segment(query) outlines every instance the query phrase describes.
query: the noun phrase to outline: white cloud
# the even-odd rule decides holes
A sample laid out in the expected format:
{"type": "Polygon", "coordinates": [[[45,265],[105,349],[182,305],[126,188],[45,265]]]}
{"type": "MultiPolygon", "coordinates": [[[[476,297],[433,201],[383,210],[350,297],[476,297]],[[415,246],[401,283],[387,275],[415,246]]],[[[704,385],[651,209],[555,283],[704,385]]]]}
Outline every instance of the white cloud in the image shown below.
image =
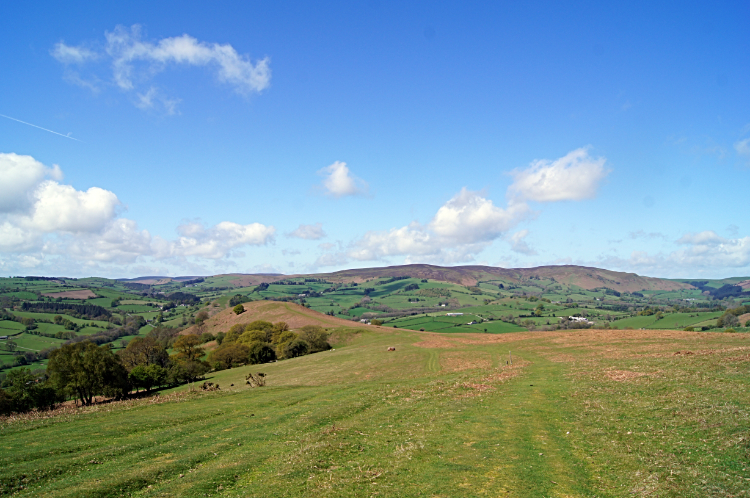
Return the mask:
{"type": "Polygon", "coordinates": [[[366,182],[352,175],[346,163],[337,161],[317,172],[325,177],[322,183],[325,190],[326,195],[337,198],[346,196],[367,194],[368,186],[366,182]]]}
{"type": "Polygon", "coordinates": [[[600,183],[610,173],[605,167],[605,158],[593,158],[588,155],[588,148],[579,148],[554,161],[544,160],[537,160],[532,162],[529,168],[511,172],[515,182],[509,187],[509,194],[516,196],[521,199],[543,202],[550,202],[571,200],[576,201],[592,198],[596,196],[600,183]]]}
{"type": "Polygon", "coordinates": [[[62,180],[62,172],[56,164],[52,168],[48,168],[31,156],[19,155],[12,153],[0,153],[0,199],[0,213],[28,209],[33,203],[32,193],[47,176],[56,180],[62,180]]]}
{"type": "Polygon", "coordinates": [[[82,46],[76,47],[66,45],[64,42],[58,42],[50,52],[53,57],[63,64],[81,64],[95,59],[99,56],[96,52],[82,46]]]}
{"type": "Polygon", "coordinates": [[[309,225],[300,224],[298,228],[291,232],[286,235],[289,237],[298,238],[308,240],[318,240],[325,237],[326,234],[322,228],[322,223],[317,223],[309,225]]]}
{"type": "Polygon", "coordinates": [[[62,185],[53,181],[44,181],[37,189],[34,195],[35,201],[30,218],[29,223],[33,228],[46,232],[62,231],[75,232],[91,232],[101,230],[107,222],[114,218],[116,209],[120,203],[117,197],[113,192],[96,187],[91,187],[85,192],[76,190],[72,186],[62,185]]]}
{"type": "Polygon", "coordinates": [[[525,229],[513,234],[510,238],[511,246],[511,250],[515,252],[527,255],[536,255],[537,253],[534,249],[529,246],[525,239],[528,235],[529,231],[525,229]]]}
{"type": "Polygon", "coordinates": [[[660,253],[652,255],[644,251],[634,251],[628,258],[608,257],[592,264],[614,269],[623,269],[642,272],[650,276],[677,277],[705,276],[713,278],[723,278],[742,268],[750,270],[750,237],[735,238],[729,239],[721,237],[713,231],[705,231],[697,233],[687,233],[675,242],[684,248],[666,254],[660,253]]]}
{"type": "Polygon", "coordinates": [[[750,138],[746,138],[735,143],[734,147],[737,153],[744,156],[750,156],[750,138]]]}
{"type": "Polygon", "coordinates": [[[526,203],[511,201],[506,209],[495,206],[492,201],[483,197],[478,193],[463,188],[460,192],[440,208],[428,228],[441,238],[460,244],[491,241],[514,226],[519,220],[525,218],[530,212],[526,203]]]}
{"type": "Polygon", "coordinates": [[[16,267],[27,268],[35,263],[56,272],[74,267],[75,263],[91,268],[98,263],[111,264],[132,264],[143,258],[177,262],[183,267],[197,264],[187,258],[217,260],[239,252],[240,247],[264,245],[274,240],[275,228],[258,223],[243,225],[226,220],[208,228],[196,222],[178,226],[179,239],[171,241],[152,235],[146,230],[140,230],[135,221],[117,217],[117,210],[122,204],[113,192],[97,187],[92,187],[85,191],[80,191],[69,185],[63,185],[54,180],[63,178],[59,167],[49,168],[32,157],[13,154],[0,154],[0,243],[0,254],[13,255],[16,267]]]}
{"type": "Polygon", "coordinates": [[[135,221],[121,218],[113,220],[105,226],[101,232],[73,238],[60,246],[59,250],[79,260],[93,260],[98,262],[133,263],[141,256],[167,257],[174,254],[168,242],[160,238],[153,238],[147,230],[139,230],[135,221]]]}
{"type": "Polygon", "coordinates": [[[325,254],[318,259],[315,266],[330,266],[344,263],[351,260],[366,261],[380,260],[393,256],[405,256],[407,263],[416,261],[449,264],[472,261],[475,254],[480,252],[514,225],[533,214],[526,204],[513,202],[505,209],[495,206],[492,201],[475,192],[463,188],[461,191],[439,208],[432,220],[426,226],[415,222],[410,225],[385,231],[369,231],[362,237],[351,244],[347,250],[339,253],[325,254]]]}
{"type": "MultiPolygon", "coordinates": [[[[149,80],[170,66],[177,65],[213,68],[219,81],[231,86],[236,92],[245,95],[260,92],[269,87],[271,75],[268,57],[252,62],[247,55],[240,54],[229,44],[208,43],[200,41],[186,34],[180,36],[164,38],[155,42],[143,40],[140,25],[134,25],[129,29],[119,25],[111,32],[104,33],[106,41],[103,51],[95,51],[83,46],[70,46],[61,41],[50,51],[53,57],[67,66],[74,64],[80,65],[97,60],[105,60],[111,63],[112,77],[116,86],[125,91],[135,90],[137,85],[149,80]]],[[[145,92],[139,92],[136,105],[142,108],[153,108],[155,92],[153,87],[145,92]]],[[[94,85],[74,71],[66,71],[66,80],[96,89],[94,85]]],[[[176,104],[180,100],[161,97],[160,101],[169,114],[170,107],[173,115],[176,104]]]]}
{"type": "Polygon", "coordinates": [[[237,247],[249,245],[264,245],[274,241],[275,228],[258,223],[243,225],[226,221],[218,224],[213,227],[207,228],[198,223],[189,223],[178,226],[179,239],[176,243],[175,251],[179,254],[186,256],[198,256],[211,259],[219,259],[227,256],[231,250],[237,247]]]}
{"type": "Polygon", "coordinates": [[[172,115],[177,114],[177,105],[182,101],[179,99],[172,99],[162,96],[155,87],[152,86],[146,93],[137,93],[137,97],[135,104],[139,109],[146,110],[160,108],[166,115],[172,115]]]}

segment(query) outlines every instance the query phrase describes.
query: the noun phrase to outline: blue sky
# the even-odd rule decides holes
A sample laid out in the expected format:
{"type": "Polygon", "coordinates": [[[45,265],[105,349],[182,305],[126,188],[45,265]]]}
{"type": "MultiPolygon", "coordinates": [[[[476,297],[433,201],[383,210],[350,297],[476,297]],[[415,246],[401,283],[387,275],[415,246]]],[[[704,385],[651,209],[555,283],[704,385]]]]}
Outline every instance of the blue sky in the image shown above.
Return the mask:
{"type": "Polygon", "coordinates": [[[483,2],[372,2],[133,2],[113,6],[92,2],[5,5],[0,46],[5,73],[0,84],[0,274],[128,277],[142,275],[195,275],[234,272],[305,273],[413,262],[524,267],[551,264],[581,264],[654,276],[696,278],[750,275],[750,225],[746,214],[750,189],[750,39],[748,2],[638,3],[483,2]]]}

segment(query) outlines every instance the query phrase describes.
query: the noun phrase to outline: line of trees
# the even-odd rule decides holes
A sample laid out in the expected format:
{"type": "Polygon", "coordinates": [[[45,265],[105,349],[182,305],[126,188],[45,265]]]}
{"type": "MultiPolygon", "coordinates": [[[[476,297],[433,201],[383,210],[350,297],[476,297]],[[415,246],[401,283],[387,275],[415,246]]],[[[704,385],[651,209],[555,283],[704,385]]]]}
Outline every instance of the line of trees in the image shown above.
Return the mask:
{"type": "Polygon", "coordinates": [[[43,373],[34,374],[27,368],[13,370],[5,377],[0,392],[0,414],[49,408],[64,400],[74,399],[84,405],[91,405],[97,395],[120,400],[134,391],[144,390],[149,391],[156,387],[177,385],[197,380],[210,370],[208,363],[200,359],[204,354],[202,337],[191,335],[178,335],[179,330],[161,327],[153,330],[145,337],[139,337],[130,341],[125,349],[114,352],[109,344],[98,345],[88,340],[70,342],[50,352],[48,365],[43,373]],[[177,352],[170,356],[166,351],[171,347],[177,352]]]}
{"type": "Polygon", "coordinates": [[[61,302],[23,302],[21,307],[22,311],[48,313],[60,313],[69,315],[78,318],[83,318],[93,320],[108,320],[111,316],[110,312],[101,306],[89,304],[73,304],[61,302]]]}

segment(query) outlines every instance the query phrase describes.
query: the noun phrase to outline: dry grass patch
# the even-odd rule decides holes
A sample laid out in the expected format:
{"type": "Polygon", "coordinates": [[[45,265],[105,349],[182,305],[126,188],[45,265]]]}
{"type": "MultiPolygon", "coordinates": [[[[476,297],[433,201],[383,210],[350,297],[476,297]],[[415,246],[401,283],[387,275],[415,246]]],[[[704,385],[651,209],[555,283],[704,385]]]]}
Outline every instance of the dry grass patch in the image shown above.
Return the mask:
{"type": "Polygon", "coordinates": [[[450,352],[442,353],[440,357],[440,363],[443,370],[455,372],[471,369],[489,369],[492,365],[491,357],[489,352],[482,352],[462,351],[460,352],[450,352]]]}
{"type": "Polygon", "coordinates": [[[420,348],[435,349],[448,349],[457,347],[453,342],[442,337],[436,335],[431,338],[412,344],[415,346],[420,348]]]}
{"type": "Polygon", "coordinates": [[[81,299],[82,300],[99,297],[89,289],[85,289],[83,290],[68,291],[62,292],[51,293],[47,293],[41,294],[44,296],[54,298],[81,299]]]}
{"type": "Polygon", "coordinates": [[[640,377],[646,376],[648,374],[641,372],[637,372],[625,370],[607,370],[605,373],[607,377],[611,380],[619,382],[630,381],[640,377]]]}

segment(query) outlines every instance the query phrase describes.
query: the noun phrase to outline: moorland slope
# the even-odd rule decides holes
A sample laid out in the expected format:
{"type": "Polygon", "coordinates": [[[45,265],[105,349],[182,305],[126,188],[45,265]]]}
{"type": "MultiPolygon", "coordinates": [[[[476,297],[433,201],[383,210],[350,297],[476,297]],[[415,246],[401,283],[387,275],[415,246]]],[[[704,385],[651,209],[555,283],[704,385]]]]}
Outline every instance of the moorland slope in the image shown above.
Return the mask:
{"type": "Polygon", "coordinates": [[[518,284],[531,280],[546,280],[579,287],[588,290],[599,288],[607,288],[621,292],[631,292],[647,290],[655,290],[668,291],[695,288],[689,284],[671,280],[641,276],[634,273],[619,272],[597,268],[572,265],[546,266],[531,268],[505,268],[475,265],[446,267],[424,264],[412,264],[384,267],[344,270],[330,273],[283,275],[255,274],[230,274],[221,276],[230,277],[228,281],[236,287],[243,287],[293,278],[315,278],[338,283],[359,283],[378,278],[407,277],[453,283],[468,286],[475,286],[479,282],[503,281],[507,283],[518,284]]]}

